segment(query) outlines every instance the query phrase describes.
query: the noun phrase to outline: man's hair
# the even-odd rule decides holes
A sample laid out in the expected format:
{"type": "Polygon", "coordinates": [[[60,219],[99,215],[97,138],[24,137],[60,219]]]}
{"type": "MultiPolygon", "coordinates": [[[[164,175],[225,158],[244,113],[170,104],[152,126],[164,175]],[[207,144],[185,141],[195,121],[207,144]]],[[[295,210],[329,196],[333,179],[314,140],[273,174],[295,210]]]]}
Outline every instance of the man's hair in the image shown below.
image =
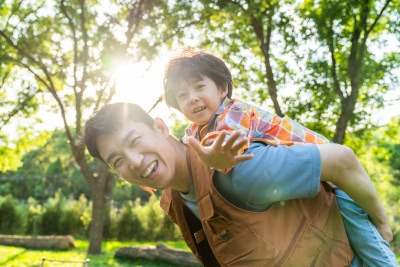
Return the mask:
{"type": "Polygon", "coordinates": [[[116,132],[122,128],[124,124],[131,121],[143,123],[153,129],[154,127],[154,121],[152,117],[139,106],[131,103],[120,102],[107,105],[102,108],[87,120],[85,124],[84,141],[89,153],[94,157],[103,161],[104,161],[99,153],[97,145],[97,139],[103,134],[111,134],[116,132]]]}
{"type": "Polygon", "coordinates": [[[164,76],[164,97],[167,104],[168,105],[180,110],[175,98],[175,89],[182,80],[197,79],[201,79],[201,75],[206,76],[215,82],[218,87],[222,87],[227,85],[228,89],[227,97],[231,98],[232,92],[232,76],[229,69],[221,59],[213,55],[203,52],[194,52],[186,49],[181,55],[170,60],[167,65],[164,76]]]}

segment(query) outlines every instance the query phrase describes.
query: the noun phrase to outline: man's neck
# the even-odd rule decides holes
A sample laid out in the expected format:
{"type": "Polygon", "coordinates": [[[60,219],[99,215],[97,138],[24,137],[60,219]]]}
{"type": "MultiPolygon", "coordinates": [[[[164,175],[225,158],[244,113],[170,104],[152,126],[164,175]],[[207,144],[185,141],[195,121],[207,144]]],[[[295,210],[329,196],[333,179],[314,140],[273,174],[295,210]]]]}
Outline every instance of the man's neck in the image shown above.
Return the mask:
{"type": "Polygon", "coordinates": [[[190,187],[192,183],[192,176],[191,178],[188,162],[187,160],[188,146],[179,142],[179,141],[172,137],[170,138],[173,138],[172,142],[173,142],[176,155],[176,158],[175,175],[173,183],[171,184],[171,188],[178,190],[184,193],[188,193],[190,191],[190,187]]]}

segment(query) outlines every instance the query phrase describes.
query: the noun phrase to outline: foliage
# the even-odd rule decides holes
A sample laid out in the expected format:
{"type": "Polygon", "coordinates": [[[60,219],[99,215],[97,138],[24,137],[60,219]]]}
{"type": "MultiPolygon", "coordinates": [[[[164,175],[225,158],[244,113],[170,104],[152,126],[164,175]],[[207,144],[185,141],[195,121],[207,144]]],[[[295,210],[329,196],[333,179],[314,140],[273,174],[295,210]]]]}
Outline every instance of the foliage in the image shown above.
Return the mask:
{"type": "MultiPolygon", "coordinates": [[[[70,234],[76,237],[88,237],[90,227],[92,205],[87,200],[84,195],[80,196],[79,200],[67,199],[62,195],[62,191],[60,189],[53,197],[48,199],[44,204],[39,204],[37,200],[30,198],[27,203],[20,203],[10,195],[4,197],[0,197],[0,234],[12,234],[51,235],[63,235],[70,234]]],[[[145,240],[149,241],[160,240],[179,240],[180,234],[177,226],[171,222],[161,209],[159,205],[159,197],[153,195],[148,202],[141,202],[138,197],[134,203],[130,201],[120,203],[120,207],[112,206],[111,211],[111,220],[108,232],[110,238],[121,240],[145,240]]]]}
{"type": "Polygon", "coordinates": [[[398,250],[400,246],[400,190],[398,176],[399,170],[397,165],[398,161],[396,157],[399,141],[400,121],[400,117],[394,117],[389,124],[379,127],[369,131],[369,136],[364,136],[365,139],[353,134],[348,135],[347,144],[352,147],[358,157],[366,169],[377,191],[380,199],[383,203],[388,214],[390,223],[394,236],[392,246],[398,250]]]}
{"type": "Polygon", "coordinates": [[[379,135],[376,139],[378,145],[373,151],[379,161],[386,163],[391,167],[393,171],[393,175],[395,179],[392,183],[396,186],[400,186],[400,116],[392,118],[389,124],[379,130],[379,135]]]}
{"type": "Polygon", "coordinates": [[[175,124],[171,127],[170,132],[170,134],[174,136],[179,139],[180,138],[184,137],[186,128],[189,123],[187,120],[181,120],[177,118],[175,118],[175,124]]]}
{"type": "Polygon", "coordinates": [[[159,240],[163,239],[170,240],[174,240],[180,237],[180,233],[176,225],[172,223],[162,210],[159,204],[159,200],[154,194],[145,205],[140,205],[140,200],[136,199],[134,207],[133,212],[137,217],[140,223],[142,232],[136,231],[136,240],[159,240]]]}
{"type": "Polygon", "coordinates": [[[57,190],[61,189],[64,195],[68,196],[70,195],[76,200],[81,194],[85,194],[86,198],[90,197],[89,189],[87,184],[79,170],[70,152],[64,131],[57,130],[51,133],[46,131],[42,133],[36,138],[29,140],[25,140],[22,142],[30,142],[38,146],[32,149],[24,154],[20,160],[21,165],[17,170],[0,173],[0,179],[2,182],[0,186],[0,194],[11,193],[18,199],[27,199],[31,197],[41,201],[45,200],[54,195],[57,190]]]}
{"type": "Polygon", "coordinates": [[[201,40],[195,45],[221,55],[231,69],[234,81],[234,86],[242,92],[242,97],[266,108],[271,105],[278,115],[284,114],[323,134],[338,143],[343,143],[348,125],[350,131],[363,136],[363,131],[371,125],[371,115],[383,106],[385,94],[399,86],[398,74],[400,52],[396,43],[398,33],[399,2],[388,0],[362,1],[321,1],[317,0],[295,1],[281,1],[259,0],[247,1],[227,0],[207,1],[198,0],[195,5],[197,12],[210,18],[197,27],[201,33],[190,33],[191,38],[201,40]],[[395,45],[389,45],[392,39],[395,45]]]}
{"type": "Polygon", "coordinates": [[[56,235],[59,231],[60,221],[62,216],[65,211],[65,196],[64,198],[59,190],[54,198],[50,198],[44,206],[39,228],[40,233],[46,235],[56,235]]]}
{"type": "Polygon", "coordinates": [[[298,114],[311,113],[316,120],[323,118],[325,123],[334,131],[333,141],[343,143],[347,126],[351,126],[353,131],[358,131],[369,125],[372,110],[366,107],[382,108],[384,96],[389,90],[396,88],[399,84],[398,78],[394,71],[399,68],[400,51],[388,47],[385,52],[379,53],[380,47],[386,47],[389,38],[394,38],[398,33],[393,28],[393,17],[398,17],[399,1],[382,0],[370,1],[329,1],[307,0],[300,4],[298,15],[301,19],[301,26],[300,37],[304,40],[303,49],[297,55],[298,59],[305,60],[306,68],[297,82],[302,90],[297,92],[295,97],[286,99],[293,108],[291,114],[298,114]]]}
{"type": "Polygon", "coordinates": [[[16,132],[16,136],[10,138],[0,131],[0,174],[4,172],[10,171],[14,171],[23,165],[21,159],[27,152],[33,149],[44,144],[50,136],[51,132],[44,131],[37,133],[33,132],[32,130],[25,127],[19,127],[16,132]]]}
{"type": "Polygon", "coordinates": [[[11,195],[7,195],[6,197],[0,197],[0,232],[6,234],[11,234],[23,231],[25,226],[24,221],[24,215],[23,208],[17,204],[17,200],[13,199],[11,195]]]}

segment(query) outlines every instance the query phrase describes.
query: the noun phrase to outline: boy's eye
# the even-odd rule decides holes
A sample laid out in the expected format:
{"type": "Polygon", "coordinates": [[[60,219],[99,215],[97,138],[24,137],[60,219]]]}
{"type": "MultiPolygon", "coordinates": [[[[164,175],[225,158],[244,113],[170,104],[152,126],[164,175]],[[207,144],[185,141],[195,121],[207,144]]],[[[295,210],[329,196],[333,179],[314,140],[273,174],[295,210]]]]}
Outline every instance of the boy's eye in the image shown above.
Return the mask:
{"type": "Polygon", "coordinates": [[[195,89],[198,90],[202,89],[204,86],[205,85],[200,84],[198,85],[196,85],[195,89]]]}
{"type": "Polygon", "coordinates": [[[187,95],[185,93],[182,93],[178,94],[178,99],[182,99],[187,95]]]}

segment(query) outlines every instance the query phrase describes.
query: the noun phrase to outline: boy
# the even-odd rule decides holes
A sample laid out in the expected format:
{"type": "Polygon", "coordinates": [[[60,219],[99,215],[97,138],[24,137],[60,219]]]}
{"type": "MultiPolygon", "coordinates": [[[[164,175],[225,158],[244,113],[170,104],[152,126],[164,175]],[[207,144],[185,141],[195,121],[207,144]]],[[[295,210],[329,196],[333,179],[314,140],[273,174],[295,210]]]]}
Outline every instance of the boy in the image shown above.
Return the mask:
{"type": "MultiPolygon", "coordinates": [[[[164,79],[165,98],[168,105],[180,110],[187,118],[193,122],[186,130],[186,138],[188,142],[195,150],[203,162],[210,167],[219,169],[226,173],[239,162],[245,161],[251,158],[252,148],[245,145],[238,155],[226,149],[227,145],[223,144],[226,135],[231,134],[238,136],[237,130],[250,141],[258,138],[285,145],[292,145],[302,143],[327,144],[329,140],[322,136],[309,130],[288,118],[282,118],[241,101],[230,99],[232,92],[232,80],[230,72],[222,60],[212,55],[203,52],[197,53],[187,53],[182,56],[171,60],[166,69],[164,79]],[[243,154],[246,148],[250,148],[243,154]]],[[[366,172],[363,170],[354,176],[355,182],[350,186],[341,184],[336,182],[337,186],[346,192],[362,206],[367,212],[381,234],[377,233],[375,229],[368,220],[363,210],[354,211],[360,208],[341,190],[336,189],[336,197],[343,216],[350,243],[358,256],[367,264],[379,265],[386,264],[391,267],[393,263],[388,263],[387,258],[395,258],[388,245],[382,238],[382,236],[389,242],[392,237],[386,213],[366,172]],[[371,231],[371,240],[379,239],[376,243],[356,239],[365,230],[366,224],[371,231]]],[[[239,164],[241,168],[256,168],[250,161],[239,164]]],[[[255,189],[255,198],[263,194],[255,189]]],[[[352,264],[356,265],[357,258],[352,264]]]]}

